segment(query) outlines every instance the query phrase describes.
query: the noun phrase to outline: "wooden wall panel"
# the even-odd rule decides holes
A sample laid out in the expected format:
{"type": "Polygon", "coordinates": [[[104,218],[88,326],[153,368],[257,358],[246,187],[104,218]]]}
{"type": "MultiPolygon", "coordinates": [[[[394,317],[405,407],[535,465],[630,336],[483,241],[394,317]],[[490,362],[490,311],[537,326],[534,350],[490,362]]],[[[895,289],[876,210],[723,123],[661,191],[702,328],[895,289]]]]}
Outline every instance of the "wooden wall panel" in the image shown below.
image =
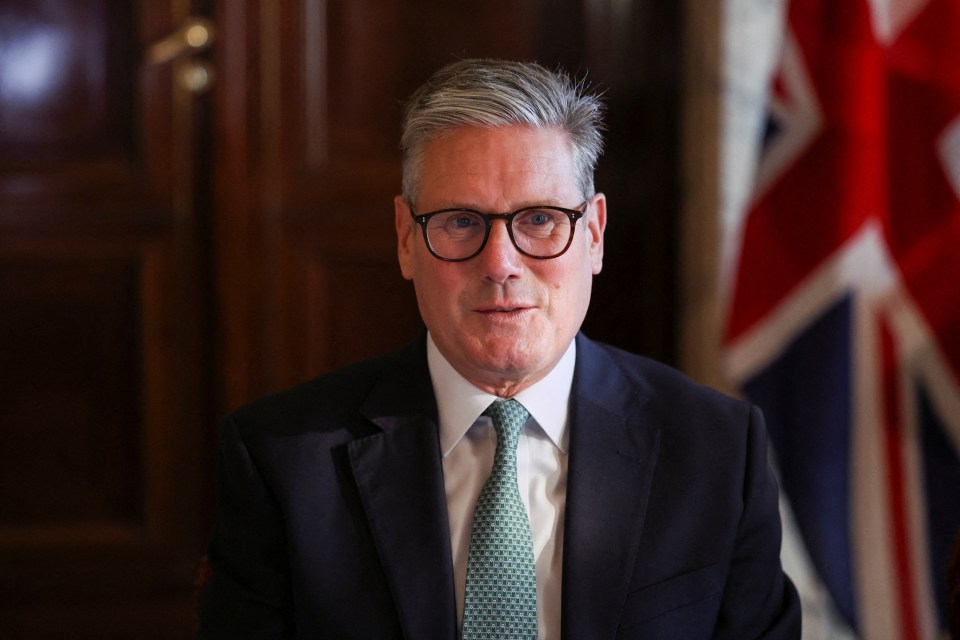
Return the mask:
{"type": "Polygon", "coordinates": [[[0,636],[15,638],[72,637],[78,638],[189,637],[192,629],[193,585],[209,518],[202,512],[207,440],[198,423],[201,416],[196,399],[197,369],[183,355],[183,327],[177,320],[176,275],[170,238],[102,240],[75,237],[27,241],[20,234],[0,241],[0,383],[5,399],[0,411],[0,636]],[[167,629],[166,635],[152,635],[158,627],[167,629]]]}
{"type": "Polygon", "coordinates": [[[141,523],[141,496],[144,489],[140,432],[130,426],[142,424],[140,343],[139,270],[134,260],[36,255],[17,257],[0,256],[0,323],[0,384],[6,398],[0,409],[0,488],[0,527],[59,526],[95,522],[124,522],[136,527],[141,523]]]}
{"type": "Polygon", "coordinates": [[[132,132],[132,89],[130,76],[123,73],[122,61],[131,57],[133,4],[107,0],[93,0],[89,2],[36,2],[29,0],[9,0],[3,8],[3,37],[0,43],[0,94],[3,104],[0,114],[0,159],[29,162],[66,160],[79,154],[86,155],[130,150],[134,139],[132,132]]]}
{"type": "Polygon", "coordinates": [[[412,285],[398,277],[398,268],[395,260],[381,258],[365,260],[354,257],[339,258],[333,257],[313,264],[311,288],[311,317],[316,321],[310,326],[318,330],[314,349],[311,349],[314,370],[319,366],[343,366],[363,357],[378,355],[396,347],[398,338],[414,336],[420,326],[412,285]]]}
{"type": "Polygon", "coordinates": [[[171,69],[143,65],[141,53],[157,33],[171,31],[190,6],[181,2],[105,0],[11,0],[0,5],[0,384],[4,400],[0,405],[0,638],[72,638],[191,637],[194,579],[208,528],[209,420],[202,387],[209,379],[202,347],[207,309],[199,294],[205,276],[199,272],[202,213],[197,206],[199,164],[194,158],[192,112],[203,107],[175,86],[171,69]]]}

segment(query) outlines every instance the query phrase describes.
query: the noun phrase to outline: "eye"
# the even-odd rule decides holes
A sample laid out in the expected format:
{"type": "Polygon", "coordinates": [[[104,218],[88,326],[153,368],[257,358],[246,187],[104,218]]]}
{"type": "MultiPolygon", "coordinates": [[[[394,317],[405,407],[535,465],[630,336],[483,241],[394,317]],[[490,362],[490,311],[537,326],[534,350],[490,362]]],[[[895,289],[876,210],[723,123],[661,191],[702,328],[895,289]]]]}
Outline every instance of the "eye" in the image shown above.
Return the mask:
{"type": "Polygon", "coordinates": [[[564,216],[558,212],[553,211],[549,209],[533,209],[522,212],[514,221],[514,228],[523,233],[533,236],[541,236],[547,234],[551,234],[558,230],[563,224],[564,216]]]}
{"type": "Polygon", "coordinates": [[[441,213],[431,218],[428,224],[428,231],[435,233],[444,233],[452,237],[461,238],[481,233],[484,225],[482,218],[478,215],[469,211],[451,211],[441,213]]]}
{"type": "Polygon", "coordinates": [[[533,212],[529,217],[527,222],[532,225],[538,226],[550,223],[552,219],[551,216],[543,212],[533,212]]]}

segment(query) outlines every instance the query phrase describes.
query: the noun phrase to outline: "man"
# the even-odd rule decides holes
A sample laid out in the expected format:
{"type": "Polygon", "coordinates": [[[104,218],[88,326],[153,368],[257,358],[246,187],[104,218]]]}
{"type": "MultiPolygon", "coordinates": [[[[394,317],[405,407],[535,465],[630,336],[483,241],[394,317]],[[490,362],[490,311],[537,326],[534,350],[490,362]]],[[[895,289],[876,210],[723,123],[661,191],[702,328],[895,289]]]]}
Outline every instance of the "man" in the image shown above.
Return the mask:
{"type": "Polygon", "coordinates": [[[776,485],[767,466],[764,429],[759,411],[694,384],[669,368],[591,341],[578,332],[588,307],[592,279],[602,266],[607,201],[593,189],[593,170],[601,148],[600,103],[565,76],[532,64],[467,59],[442,69],[412,96],[404,115],[404,192],[394,200],[401,274],[413,281],[426,332],[400,351],[335,372],[237,411],[223,423],[219,456],[219,519],[209,549],[212,572],[201,603],[201,638],[709,638],[799,638],[799,601],[779,562],[780,529],[776,485]]]}

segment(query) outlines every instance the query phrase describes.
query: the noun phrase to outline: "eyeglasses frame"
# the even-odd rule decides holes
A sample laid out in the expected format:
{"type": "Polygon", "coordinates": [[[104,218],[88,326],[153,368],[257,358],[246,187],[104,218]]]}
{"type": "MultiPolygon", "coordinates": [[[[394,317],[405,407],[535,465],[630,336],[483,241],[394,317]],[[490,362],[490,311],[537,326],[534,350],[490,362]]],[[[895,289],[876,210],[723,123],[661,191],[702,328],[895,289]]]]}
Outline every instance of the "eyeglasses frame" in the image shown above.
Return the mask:
{"type": "Polygon", "coordinates": [[[543,260],[554,259],[563,255],[572,244],[576,228],[576,222],[584,216],[590,203],[589,198],[575,209],[570,209],[552,205],[535,205],[524,207],[509,213],[484,213],[468,208],[458,207],[441,209],[421,214],[416,213],[412,204],[407,203],[413,220],[421,227],[425,245],[433,257],[445,262],[462,262],[472,259],[481,253],[487,245],[494,220],[503,220],[506,224],[508,235],[514,247],[523,255],[534,259],[543,260]],[[558,252],[549,256],[539,256],[528,253],[519,246],[513,233],[513,220],[519,214],[536,209],[549,209],[563,213],[569,217],[571,224],[571,229],[566,245],[558,252]],[[432,247],[427,230],[427,222],[436,214],[462,212],[477,215],[485,222],[485,230],[483,239],[477,250],[470,255],[462,258],[448,258],[438,255],[432,247]]]}

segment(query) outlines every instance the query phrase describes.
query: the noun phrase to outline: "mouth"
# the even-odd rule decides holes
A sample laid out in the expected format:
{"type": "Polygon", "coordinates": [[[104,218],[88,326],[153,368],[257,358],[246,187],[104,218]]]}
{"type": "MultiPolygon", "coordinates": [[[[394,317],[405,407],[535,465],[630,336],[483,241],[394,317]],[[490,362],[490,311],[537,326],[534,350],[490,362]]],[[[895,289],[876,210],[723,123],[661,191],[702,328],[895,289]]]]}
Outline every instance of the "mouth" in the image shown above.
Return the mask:
{"type": "Polygon", "coordinates": [[[494,305],[494,306],[475,308],[476,312],[490,318],[504,318],[520,316],[527,312],[531,311],[533,307],[525,305],[494,305]]]}

